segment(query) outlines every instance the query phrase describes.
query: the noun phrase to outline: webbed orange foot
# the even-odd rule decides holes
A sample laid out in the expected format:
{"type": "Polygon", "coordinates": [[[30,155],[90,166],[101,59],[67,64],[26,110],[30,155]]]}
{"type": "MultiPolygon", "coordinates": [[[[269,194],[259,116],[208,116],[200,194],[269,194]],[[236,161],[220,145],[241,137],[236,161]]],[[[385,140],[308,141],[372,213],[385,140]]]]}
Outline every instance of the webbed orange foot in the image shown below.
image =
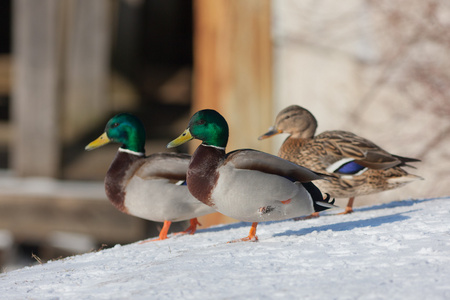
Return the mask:
{"type": "Polygon", "coordinates": [[[139,242],[139,244],[144,244],[149,242],[158,241],[164,240],[168,238],[167,235],[168,232],[171,225],[171,221],[169,221],[165,220],[163,226],[163,227],[160,232],[159,237],[154,239],[150,239],[139,242]]]}
{"type": "Polygon", "coordinates": [[[175,233],[175,235],[194,234],[196,232],[197,226],[201,226],[201,223],[197,221],[199,220],[196,218],[192,218],[194,219],[190,219],[190,225],[186,230],[181,232],[175,233]]]}
{"type": "Polygon", "coordinates": [[[298,217],[292,219],[295,221],[306,220],[320,217],[320,216],[319,212],[315,212],[313,213],[308,216],[302,217],[298,217]]]}
{"type": "Polygon", "coordinates": [[[338,215],[340,215],[349,214],[354,212],[352,208],[353,207],[346,207],[344,212],[339,213],[338,215]]]}
{"type": "Polygon", "coordinates": [[[245,242],[256,242],[258,241],[258,237],[256,235],[256,228],[258,223],[257,222],[253,222],[248,236],[241,239],[238,239],[230,241],[227,243],[245,242]]]}
{"type": "Polygon", "coordinates": [[[355,197],[350,197],[344,212],[340,213],[339,214],[339,215],[348,214],[352,213],[353,211],[353,209],[352,209],[355,197]]]}

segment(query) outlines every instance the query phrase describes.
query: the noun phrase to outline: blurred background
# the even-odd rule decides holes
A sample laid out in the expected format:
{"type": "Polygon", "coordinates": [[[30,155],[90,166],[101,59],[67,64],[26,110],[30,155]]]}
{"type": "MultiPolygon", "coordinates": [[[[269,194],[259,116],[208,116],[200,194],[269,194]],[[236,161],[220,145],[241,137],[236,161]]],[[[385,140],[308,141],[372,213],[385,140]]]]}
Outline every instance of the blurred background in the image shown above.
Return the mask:
{"type": "MultiPolygon", "coordinates": [[[[309,109],[319,121],[318,132],[336,129],[348,130],[365,137],[392,153],[421,159],[413,173],[426,179],[396,190],[357,198],[355,206],[384,203],[396,200],[437,197],[450,195],[449,179],[450,91],[450,2],[441,0],[380,1],[366,0],[349,0],[344,3],[330,0],[95,0],[1,0],[0,8],[0,268],[6,271],[22,266],[136,241],[157,235],[162,225],[119,213],[106,199],[102,181],[119,145],[108,145],[98,150],[85,153],[84,146],[101,134],[108,119],[118,112],[131,112],[140,117],[147,129],[147,153],[166,151],[165,145],[184,130],[192,113],[203,108],[217,108],[231,125],[228,151],[238,148],[253,148],[276,154],[284,136],[259,142],[256,138],[273,125],[276,114],[287,105],[297,104],[309,109]]],[[[217,213],[199,219],[203,226],[235,221],[217,213]]],[[[178,151],[191,153],[197,144],[191,143],[178,151]]],[[[183,230],[188,224],[181,222],[171,228],[175,231],[183,230]]],[[[345,206],[347,199],[337,199],[337,205],[345,206]]]]}

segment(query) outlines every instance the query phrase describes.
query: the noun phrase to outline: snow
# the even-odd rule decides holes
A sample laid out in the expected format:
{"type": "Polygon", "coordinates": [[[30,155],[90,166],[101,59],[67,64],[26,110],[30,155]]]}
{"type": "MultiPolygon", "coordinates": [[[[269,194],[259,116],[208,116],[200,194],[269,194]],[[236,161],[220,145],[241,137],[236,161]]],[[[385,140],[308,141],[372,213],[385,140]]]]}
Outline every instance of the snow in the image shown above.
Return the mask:
{"type": "Polygon", "coordinates": [[[0,275],[0,299],[7,299],[450,299],[450,198],[395,201],[391,203],[357,208],[355,213],[347,215],[335,215],[336,209],[319,218],[302,221],[289,220],[259,224],[257,232],[260,242],[227,244],[226,241],[247,236],[250,223],[236,223],[200,230],[193,236],[178,236],[164,241],[141,244],[117,245],[112,248],[8,272],[0,275]]]}

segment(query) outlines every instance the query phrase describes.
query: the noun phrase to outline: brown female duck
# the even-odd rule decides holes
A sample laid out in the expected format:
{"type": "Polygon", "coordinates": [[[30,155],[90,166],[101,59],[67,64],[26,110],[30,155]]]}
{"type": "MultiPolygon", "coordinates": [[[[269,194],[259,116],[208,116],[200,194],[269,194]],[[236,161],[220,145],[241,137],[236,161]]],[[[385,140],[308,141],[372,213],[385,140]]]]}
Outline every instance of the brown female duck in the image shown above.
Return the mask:
{"type": "Polygon", "coordinates": [[[314,137],[318,122],[309,111],[297,105],[292,105],[282,110],[276,117],[275,125],[266,133],[258,138],[261,140],[280,133],[288,133],[289,136],[282,145],[278,153],[280,157],[291,161],[317,172],[329,175],[326,181],[317,181],[317,186],[323,191],[328,193],[334,198],[349,197],[345,213],[353,212],[353,203],[356,196],[371,194],[400,187],[410,182],[422,178],[415,175],[409,174],[401,167],[408,166],[407,163],[420,161],[417,159],[398,156],[389,153],[370,141],[347,131],[326,131],[314,137]]]}

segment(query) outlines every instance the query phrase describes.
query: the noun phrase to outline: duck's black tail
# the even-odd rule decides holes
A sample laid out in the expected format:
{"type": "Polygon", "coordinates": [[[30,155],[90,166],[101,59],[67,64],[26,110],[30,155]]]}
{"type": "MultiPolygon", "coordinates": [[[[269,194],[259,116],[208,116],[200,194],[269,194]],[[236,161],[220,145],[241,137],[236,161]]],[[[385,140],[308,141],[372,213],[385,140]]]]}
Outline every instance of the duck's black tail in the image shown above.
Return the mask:
{"type": "Polygon", "coordinates": [[[397,166],[404,166],[416,169],[417,168],[413,166],[408,164],[408,163],[413,162],[420,162],[421,160],[413,158],[399,156],[397,155],[393,155],[393,156],[401,161],[401,163],[397,166]]]}
{"type": "Polygon", "coordinates": [[[330,195],[326,192],[327,198],[323,199],[321,191],[311,182],[307,182],[302,184],[312,197],[314,209],[315,212],[319,212],[330,208],[336,207],[334,204],[335,200],[334,198],[330,200],[330,195]]]}

